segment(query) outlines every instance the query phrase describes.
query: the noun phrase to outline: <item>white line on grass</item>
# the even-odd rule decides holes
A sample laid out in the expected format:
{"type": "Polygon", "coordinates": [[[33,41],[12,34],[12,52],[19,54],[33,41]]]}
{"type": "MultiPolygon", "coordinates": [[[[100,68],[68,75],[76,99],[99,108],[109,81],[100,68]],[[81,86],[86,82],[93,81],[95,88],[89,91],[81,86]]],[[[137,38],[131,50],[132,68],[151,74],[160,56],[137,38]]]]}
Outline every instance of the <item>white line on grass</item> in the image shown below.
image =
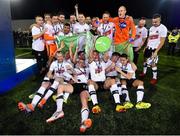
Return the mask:
{"type": "Polygon", "coordinates": [[[26,55],[32,53],[30,52],[26,52],[28,53],[24,53],[16,56],[17,57],[25,56],[26,55]]]}

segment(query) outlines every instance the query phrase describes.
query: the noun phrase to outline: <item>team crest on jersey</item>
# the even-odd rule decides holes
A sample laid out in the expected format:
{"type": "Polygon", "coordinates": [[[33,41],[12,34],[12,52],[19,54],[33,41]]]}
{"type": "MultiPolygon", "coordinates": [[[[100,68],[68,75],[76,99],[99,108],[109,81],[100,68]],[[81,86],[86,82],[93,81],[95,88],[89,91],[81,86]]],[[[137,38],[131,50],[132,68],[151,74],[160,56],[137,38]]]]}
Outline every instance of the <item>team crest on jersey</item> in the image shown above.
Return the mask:
{"type": "Polygon", "coordinates": [[[102,71],[102,67],[98,67],[100,68],[95,69],[95,72],[96,74],[101,72],[102,71]]]}
{"type": "Polygon", "coordinates": [[[65,70],[64,68],[61,68],[57,70],[56,73],[60,74],[66,71],[65,70]]]}

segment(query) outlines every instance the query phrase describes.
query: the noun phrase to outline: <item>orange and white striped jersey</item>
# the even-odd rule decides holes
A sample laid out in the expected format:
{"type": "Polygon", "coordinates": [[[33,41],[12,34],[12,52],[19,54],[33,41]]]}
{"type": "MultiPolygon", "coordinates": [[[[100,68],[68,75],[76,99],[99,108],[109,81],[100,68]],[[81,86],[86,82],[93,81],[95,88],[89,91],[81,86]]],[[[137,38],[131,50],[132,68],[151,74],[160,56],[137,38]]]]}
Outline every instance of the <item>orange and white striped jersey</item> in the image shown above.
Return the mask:
{"type": "Polygon", "coordinates": [[[46,24],[45,23],[44,28],[48,30],[44,33],[44,39],[46,44],[54,44],[55,42],[55,37],[54,39],[55,34],[55,31],[53,25],[49,24],[46,24]]]}

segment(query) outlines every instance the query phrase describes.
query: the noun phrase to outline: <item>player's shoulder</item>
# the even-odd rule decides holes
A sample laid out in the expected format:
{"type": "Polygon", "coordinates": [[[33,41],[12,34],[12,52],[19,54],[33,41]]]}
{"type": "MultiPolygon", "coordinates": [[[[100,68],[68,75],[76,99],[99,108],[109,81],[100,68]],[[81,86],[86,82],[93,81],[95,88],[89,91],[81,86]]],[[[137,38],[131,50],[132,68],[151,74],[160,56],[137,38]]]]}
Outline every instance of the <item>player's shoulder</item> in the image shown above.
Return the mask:
{"type": "Polygon", "coordinates": [[[47,23],[43,25],[45,26],[43,27],[48,27],[53,26],[51,24],[47,23]]]}
{"type": "Polygon", "coordinates": [[[58,34],[58,36],[64,36],[64,33],[60,31],[58,34]]]}
{"type": "Polygon", "coordinates": [[[105,61],[105,64],[111,64],[112,62],[109,58],[106,63],[105,61]]]}
{"type": "Polygon", "coordinates": [[[39,26],[38,28],[36,24],[33,24],[32,27],[31,31],[32,29],[32,31],[39,30],[40,30],[39,26]]]}
{"type": "Polygon", "coordinates": [[[143,32],[147,32],[148,30],[146,27],[142,27],[142,30],[143,32]]]}
{"type": "Polygon", "coordinates": [[[71,32],[69,32],[68,36],[73,36],[73,33],[71,32]]]}
{"type": "Polygon", "coordinates": [[[75,27],[76,27],[80,25],[79,22],[77,22],[72,26],[75,27]]]}
{"type": "Polygon", "coordinates": [[[145,27],[142,28],[147,31],[148,29],[145,27]]]}
{"type": "Polygon", "coordinates": [[[132,64],[129,62],[128,61],[127,66],[128,68],[132,68],[132,64]]]}
{"type": "Polygon", "coordinates": [[[162,24],[158,27],[161,29],[167,30],[167,27],[164,25],[162,24]]]}
{"type": "Polygon", "coordinates": [[[115,17],[111,19],[114,21],[118,20],[119,22],[119,17],[115,17]]]}
{"type": "Polygon", "coordinates": [[[128,15],[126,15],[126,19],[130,20],[128,21],[133,21],[133,17],[128,15]]]}
{"type": "Polygon", "coordinates": [[[58,63],[58,60],[54,60],[51,64],[53,64],[53,65],[58,63]]]}
{"type": "Polygon", "coordinates": [[[92,66],[96,64],[95,61],[91,61],[89,64],[89,66],[92,66]]]}

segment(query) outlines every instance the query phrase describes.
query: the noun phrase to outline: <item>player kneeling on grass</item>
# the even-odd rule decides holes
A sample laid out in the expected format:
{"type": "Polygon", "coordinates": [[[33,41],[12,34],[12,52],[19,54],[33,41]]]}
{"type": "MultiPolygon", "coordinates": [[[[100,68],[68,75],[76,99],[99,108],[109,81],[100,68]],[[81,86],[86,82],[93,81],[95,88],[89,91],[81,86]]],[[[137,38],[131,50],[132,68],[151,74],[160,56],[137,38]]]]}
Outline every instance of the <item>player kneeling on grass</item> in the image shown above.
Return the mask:
{"type": "Polygon", "coordinates": [[[119,65],[121,66],[116,66],[116,71],[120,73],[121,75],[122,92],[126,92],[126,102],[124,103],[124,107],[127,109],[132,108],[132,103],[130,101],[129,96],[126,85],[130,86],[132,85],[133,87],[137,87],[137,93],[136,91],[137,97],[137,103],[135,107],[138,109],[146,109],[150,107],[152,105],[149,103],[142,102],[144,94],[144,88],[143,81],[136,79],[135,75],[135,71],[133,70],[132,66],[128,61],[127,55],[126,54],[122,54],[120,58],[120,63],[119,65]]]}
{"type": "Polygon", "coordinates": [[[87,84],[89,73],[87,68],[85,68],[85,61],[83,60],[79,60],[78,63],[78,67],[74,69],[75,81],[76,81],[73,85],[73,87],[71,84],[61,85],[58,88],[58,92],[56,100],[57,105],[57,109],[55,113],[47,120],[47,122],[51,122],[60,118],[64,116],[64,113],[62,109],[63,101],[63,92],[67,92],[72,93],[74,87],[74,92],[80,94],[81,104],[82,104],[81,113],[81,119],[80,132],[85,132],[87,128],[90,128],[92,124],[92,123],[91,119],[87,118],[89,117],[89,113],[88,102],[89,94],[87,90],[88,89],[87,84]]]}
{"type": "Polygon", "coordinates": [[[19,102],[18,104],[18,108],[22,111],[30,112],[34,111],[35,108],[39,102],[42,98],[42,97],[44,94],[46,89],[48,89],[50,87],[53,80],[51,80],[46,76],[45,76],[40,88],[39,88],[35,94],[35,95],[32,100],[32,102],[28,104],[24,104],[23,102],[19,102]]]}
{"type": "Polygon", "coordinates": [[[88,90],[92,100],[94,107],[93,105],[92,111],[93,113],[97,113],[101,112],[101,108],[99,107],[97,99],[96,90],[105,89],[110,89],[112,94],[113,94],[114,100],[115,100],[116,108],[115,110],[118,112],[120,112],[124,111],[124,107],[120,105],[120,100],[118,88],[115,79],[108,78],[106,81],[105,68],[106,67],[104,61],[100,60],[100,57],[98,52],[97,51],[93,51],[92,54],[92,61],[90,61],[89,66],[91,78],[92,79],[88,81],[88,90]]]}

